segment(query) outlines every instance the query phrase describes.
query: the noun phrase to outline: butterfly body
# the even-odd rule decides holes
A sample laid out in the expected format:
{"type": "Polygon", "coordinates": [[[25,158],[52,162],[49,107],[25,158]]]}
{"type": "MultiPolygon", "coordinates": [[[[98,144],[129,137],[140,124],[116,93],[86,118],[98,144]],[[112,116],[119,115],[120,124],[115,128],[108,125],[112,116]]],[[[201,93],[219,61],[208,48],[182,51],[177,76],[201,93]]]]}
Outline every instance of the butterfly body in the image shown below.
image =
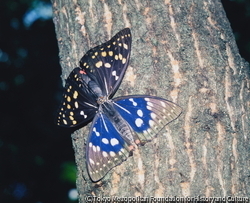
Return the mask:
{"type": "Polygon", "coordinates": [[[127,68],[129,60],[131,48],[131,34],[129,29],[125,28],[114,36],[111,40],[88,51],[83,57],[80,62],[80,67],[74,69],[71,73],[66,81],[65,89],[62,102],[58,113],[57,124],[66,127],[73,127],[83,125],[92,122],[88,136],[86,147],[86,160],[88,172],[92,181],[96,182],[103,178],[109,170],[126,160],[132,153],[136,145],[150,141],[167,124],[178,117],[181,113],[181,108],[177,105],[163,98],[144,95],[132,95],[119,97],[112,99],[121,82],[127,68]]]}

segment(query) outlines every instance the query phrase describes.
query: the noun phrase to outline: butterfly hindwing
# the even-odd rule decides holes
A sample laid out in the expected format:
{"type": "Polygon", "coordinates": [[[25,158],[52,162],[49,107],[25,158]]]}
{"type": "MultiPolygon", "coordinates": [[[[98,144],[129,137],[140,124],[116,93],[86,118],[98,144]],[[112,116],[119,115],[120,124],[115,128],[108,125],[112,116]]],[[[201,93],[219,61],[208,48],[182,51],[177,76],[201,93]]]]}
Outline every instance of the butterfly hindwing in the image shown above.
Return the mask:
{"type": "Polygon", "coordinates": [[[97,96],[94,91],[99,91],[95,89],[97,88],[92,88],[93,81],[86,75],[86,73],[79,68],[75,68],[70,74],[66,81],[66,83],[63,95],[63,99],[60,106],[58,111],[57,124],[61,126],[68,127],[72,127],[83,124],[87,123],[93,119],[98,107],[97,102],[96,104],[97,96]]]}
{"type": "Polygon", "coordinates": [[[166,125],[170,122],[174,120],[181,114],[182,110],[179,106],[167,100],[158,97],[148,96],[141,96],[134,95],[136,96],[126,96],[113,99],[115,108],[137,134],[139,138],[142,143],[149,141],[166,125]]]}
{"type": "Polygon", "coordinates": [[[129,28],[125,28],[119,32],[107,42],[93,48],[86,53],[81,60],[80,63],[81,68],[93,79],[95,80],[99,87],[101,87],[103,94],[111,98],[114,94],[118,88],[121,82],[128,65],[130,56],[131,46],[131,34],[129,28]]]}
{"type": "MultiPolygon", "coordinates": [[[[112,111],[117,111],[122,118],[118,125],[123,126],[129,126],[129,132],[125,130],[117,130],[115,122],[117,121],[108,118],[105,114],[98,112],[91,126],[87,146],[87,165],[89,174],[92,180],[95,182],[101,179],[112,168],[126,160],[130,153],[133,149],[133,144],[138,144],[149,141],[166,125],[178,117],[181,112],[181,108],[177,105],[167,100],[158,97],[133,95],[135,96],[127,96],[116,98],[111,101],[113,105],[114,109],[108,107],[112,111]],[[133,136],[132,142],[131,144],[131,139],[127,139],[128,133],[133,136]]],[[[107,102],[103,105],[109,105],[107,102]]],[[[120,118],[114,114],[114,117],[120,118]]]]}
{"type": "Polygon", "coordinates": [[[119,133],[111,122],[106,116],[106,114],[98,113],[92,123],[89,134],[88,139],[86,150],[86,159],[88,171],[91,179],[95,182],[103,178],[109,170],[126,160],[129,155],[129,146],[119,133]]]}

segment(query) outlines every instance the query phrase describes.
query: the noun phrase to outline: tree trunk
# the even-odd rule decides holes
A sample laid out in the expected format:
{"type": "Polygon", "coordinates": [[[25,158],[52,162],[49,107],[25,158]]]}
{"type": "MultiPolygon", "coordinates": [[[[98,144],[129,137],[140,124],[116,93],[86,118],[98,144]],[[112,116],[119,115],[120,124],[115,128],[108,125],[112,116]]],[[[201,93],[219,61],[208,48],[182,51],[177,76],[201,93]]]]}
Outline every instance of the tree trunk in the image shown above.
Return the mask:
{"type": "Polygon", "coordinates": [[[177,0],[154,1],[146,0],[117,0],[92,0],[52,0],[54,12],[54,20],[60,53],[63,81],[72,70],[79,65],[79,60],[89,49],[108,40],[120,30],[126,27],[130,27],[132,34],[132,52],[128,69],[121,85],[115,97],[122,95],[145,94],[156,95],[172,101],[178,104],[183,108],[183,112],[179,118],[165,127],[154,140],[135,150],[134,155],[112,170],[100,182],[92,183],[86,171],[85,156],[85,147],[89,126],[78,130],[72,136],[73,144],[78,172],[77,181],[80,202],[86,202],[90,196],[100,197],[165,197],[169,196],[210,197],[245,197],[250,195],[249,176],[250,161],[249,150],[250,121],[249,66],[239,54],[231,28],[220,1],[216,0],[189,0],[185,1],[177,0]]]}

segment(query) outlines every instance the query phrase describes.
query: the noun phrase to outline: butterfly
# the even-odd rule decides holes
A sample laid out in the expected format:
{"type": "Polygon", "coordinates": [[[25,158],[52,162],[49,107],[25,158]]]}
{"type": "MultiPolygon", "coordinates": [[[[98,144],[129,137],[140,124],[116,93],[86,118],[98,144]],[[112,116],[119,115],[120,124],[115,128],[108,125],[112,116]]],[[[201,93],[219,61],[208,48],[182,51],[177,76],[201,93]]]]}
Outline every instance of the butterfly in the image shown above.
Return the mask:
{"type": "Polygon", "coordinates": [[[178,105],[169,101],[159,97],[143,95],[123,96],[112,99],[120,85],[129,63],[132,39],[130,29],[126,28],[119,32],[108,41],[91,49],[84,55],[80,61],[80,67],[75,68],[70,74],[66,81],[65,89],[63,94],[63,98],[58,111],[57,124],[66,127],[74,127],[84,125],[92,121],[90,128],[86,145],[86,162],[88,174],[93,182],[99,181],[114,167],[120,164],[130,156],[136,145],[143,144],[149,141],[166,125],[175,119],[181,114],[182,110],[178,105]]]}

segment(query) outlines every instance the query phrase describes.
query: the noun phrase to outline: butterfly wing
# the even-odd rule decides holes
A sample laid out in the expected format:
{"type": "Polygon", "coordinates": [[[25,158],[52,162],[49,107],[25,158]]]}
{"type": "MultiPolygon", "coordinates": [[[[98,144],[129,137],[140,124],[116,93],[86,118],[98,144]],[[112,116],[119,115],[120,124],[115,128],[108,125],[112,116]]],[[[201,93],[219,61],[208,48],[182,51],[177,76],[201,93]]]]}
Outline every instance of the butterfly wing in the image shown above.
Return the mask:
{"type": "Polygon", "coordinates": [[[95,81],[102,90],[103,94],[111,98],[112,98],[119,86],[121,82],[128,65],[130,56],[132,38],[131,37],[130,28],[125,28],[119,32],[113,37],[108,41],[88,51],[83,57],[80,62],[80,66],[87,74],[91,78],[95,81]]]}
{"type": "Polygon", "coordinates": [[[125,28],[114,36],[111,40],[88,51],[83,57],[80,62],[81,68],[75,68],[71,73],[67,79],[62,101],[58,112],[57,123],[58,125],[68,127],[74,127],[78,125],[85,124],[93,119],[98,109],[97,99],[101,97],[112,97],[121,83],[129,61],[131,46],[131,34],[129,28],[125,28]]]}
{"type": "Polygon", "coordinates": [[[94,119],[92,124],[90,130],[89,136],[86,148],[86,159],[88,172],[92,180],[95,182],[99,180],[104,177],[109,170],[126,160],[130,153],[129,145],[125,141],[121,136],[109,119],[104,115],[106,114],[98,113],[94,119]]]}
{"type": "Polygon", "coordinates": [[[57,124],[61,126],[68,127],[74,127],[78,125],[85,124],[91,121],[94,117],[98,108],[97,99],[97,95],[100,90],[98,88],[95,84],[93,80],[86,75],[86,73],[79,68],[75,68],[70,74],[66,81],[66,84],[64,89],[63,98],[58,111],[57,124]]]}
{"type": "Polygon", "coordinates": [[[178,105],[162,98],[150,96],[126,96],[113,99],[115,105],[114,106],[115,108],[137,134],[139,138],[142,143],[149,141],[166,125],[170,122],[176,119],[181,114],[182,110],[178,105]]]}

